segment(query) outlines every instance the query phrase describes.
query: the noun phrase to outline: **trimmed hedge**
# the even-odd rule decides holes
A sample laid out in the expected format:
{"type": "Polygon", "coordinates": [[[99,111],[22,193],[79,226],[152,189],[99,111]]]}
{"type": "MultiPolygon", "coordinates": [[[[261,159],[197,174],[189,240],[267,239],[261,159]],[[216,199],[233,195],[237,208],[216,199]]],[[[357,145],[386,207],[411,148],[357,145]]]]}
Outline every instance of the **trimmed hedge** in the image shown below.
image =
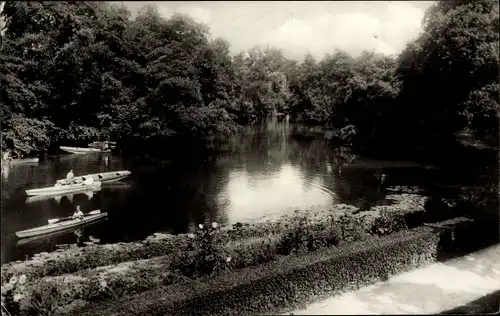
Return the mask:
{"type": "Polygon", "coordinates": [[[75,272],[80,270],[94,268],[127,261],[153,258],[165,255],[187,244],[187,238],[179,238],[175,236],[165,236],[161,238],[151,240],[147,239],[143,242],[123,243],[99,245],[91,245],[81,248],[73,245],[64,249],[59,249],[55,252],[51,253],[44,253],[37,255],[30,260],[22,262],[13,262],[2,265],[1,272],[1,276],[2,280],[9,280],[12,276],[25,275],[30,279],[48,276],[52,276],[75,272]]]}
{"type": "Polygon", "coordinates": [[[253,314],[275,312],[303,307],[307,303],[342,292],[353,290],[386,278],[390,275],[398,274],[435,261],[438,252],[439,234],[429,227],[421,227],[416,229],[396,233],[390,236],[363,241],[331,249],[324,249],[303,255],[281,258],[276,261],[210,278],[202,278],[182,284],[176,284],[104,304],[80,311],[84,315],[182,315],[201,314],[206,315],[253,314]]]}

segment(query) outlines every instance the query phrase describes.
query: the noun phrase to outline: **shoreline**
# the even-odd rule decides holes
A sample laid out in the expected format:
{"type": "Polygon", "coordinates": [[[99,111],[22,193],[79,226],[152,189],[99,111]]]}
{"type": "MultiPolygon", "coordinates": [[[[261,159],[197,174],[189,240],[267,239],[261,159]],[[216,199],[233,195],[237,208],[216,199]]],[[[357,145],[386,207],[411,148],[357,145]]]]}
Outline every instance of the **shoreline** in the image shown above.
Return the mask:
{"type": "MultiPolygon", "coordinates": [[[[11,306],[26,312],[43,293],[53,293],[50,300],[55,300],[55,308],[62,314],[70,314],[90,304],[99,304],[103,306],[110,302],[115,302],[118,297],[134,297],[150,291],[188,286],[233,275],[234,276],[256,269],[265,273],[266,267],[278,264],[286,265],[301,257],[313,258],[321,253],[330,252],[336,253],[335,258],[347,255],[362,245],[373,256],[385,255],[387,251],[375,254],[382,248],[397,244],[402,247],[393,258],[403,270],[418,263],[429,263],[439,259],[438,248],[442,246],[444,233],[438,229],[415,224],[415,218],[426,219],[424,206],[427,197],[413,194],[389,195],[394,204],[374,206],[368,211],[360,211],[355,207],[347,205],[338,205],[330,210],[302,211],[252,224],[236,224],[231,227],[220,227],[215,223],[200,226],[196,233],[179,235],[156,234],[140,242],[99,245],[90,245],[84,248],[72,247],[38,255],[25,262],[15,262],[2,265],[2,300],[12,300],[11,306]],[[433,236],[430,248],[420,246],[424,239],[415,239],[416,245],[399,241],[412,239],[415,232],[425,232],[424,236],[433,236]],[[413,218],[413,225],[406,225],[407,220],[413,218]],[[428,255],[420,256],[429,251],[428,255]],[[19,286],[22,277],[23,283],[19,286]]],[[[355,269],[368,269],[370,277],[360,280],[353,276],[355,283],[371,282],[394,272],[391,264],[382,269],[363,265],[355,269]]],[[[334,269],[348,269],[344,273],[351,275],[352,262],[334,269]]],[[[367,262],[366,257],[359,262],[367,262]]],[[[294,271],[301,271],[299,266],[294,271]]]]}
{"type": "MultiPolygon", "coordinates": [[[[37,254],[25,261],[13,261],[2,264],[1,269],[1,277],[5,281],[15,274],[25,274],[37,277],[54,274],[58,270],[54,263],[61,261],[68,261],[67,265],[72,265],[75,261],[79,261],[81,267],[92,268],[127,261],[151,258],[167,254],[178,248],[185,247],[192,234],[183,234],[175,235],[160,233],[156,233],[141,241],[129,242],[122,242],[110,244],[88,244],[84,247],[78,247],[74,244],[58,245],[56,251],[48,253],[44,252],[37,254]],[[31,273],[26,271],[44,265],[50,265],[38,273],[31,273]],[[87,260],[88,264],[82,263],[87,260]]],[[[306,216],[311,225],[327,221],[330,215],[337,219],[343,216],[348,216],[355,220],[364,221],[365,225],[373,225],[376,218],[381,216],[385,213],[395,214],[424,213],[424,204],[428,198],[417,194],[390,194],[386,198],[395,202],[391,205],[385,205],[375,206],[366,211],[360,212],[358,208],[350,205],[339,204],[329,209],[305,210],[279,216],[264,217],[257,221],[246,223],[241,223],[237,233],[231,233],[240,225],[236,224],[220,227],[220,231],[229,241],[268,235],[272,233],[282,232],[292,227],[284,227],[298,218],[306,216]]]]}

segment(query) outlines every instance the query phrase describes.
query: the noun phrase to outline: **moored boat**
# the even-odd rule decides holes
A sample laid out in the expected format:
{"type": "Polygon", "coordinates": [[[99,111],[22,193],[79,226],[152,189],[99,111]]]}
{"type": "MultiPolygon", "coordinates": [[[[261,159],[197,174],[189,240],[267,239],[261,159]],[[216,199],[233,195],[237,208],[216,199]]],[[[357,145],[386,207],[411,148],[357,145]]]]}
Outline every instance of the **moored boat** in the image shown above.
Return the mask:
{"type": "Polygon", "coordinates": [[[101,149],[106,147],[104,146],[106,146],[111,149],[117,148],[116,147],[116,142],[106,141],[102,142],[93,142],[88,144],[88,147],[92,148],[96,148],[101,149]]]}
{"type": "Polygon", "coordinates": [[[84,191],[100,188],[101,184],[99,181],[90,184],[80,183],[68,185],[60,185],[56,184],[55,186],[37,189],[26,190],[26,194],[29,196],[46,195],[63,195],[63,194],[79,192],[84,191]]]}
{"type": "MultiPolygon", "coordinates": [[[[109,183],[121,180],[131,174],[131,172],[127,170],[122,170],[120,171],[107,172],[101,173],[91,174],[83,176],[75,176],[75,178],[74,178],[77,183],[82,182],[91,177],[94,181],[98,181],[102,183],[109,183]]],[[[63,185],[66,185],[67,181],[66,179],[60,179],[55,182],[63,185]]]]}
{"type": "Polygon", "coordinates": [[[109,153],[112,151],[110,150],[104,150],[97,148],[74,147],[65,146],[60,146],[59,148],[64,151],[75,154],[80,154],[99,153],[109,153]]]}
{"type": "Polygon", "coordinates": [[[47,234],[78,227],[86,225],[90,223],[98,220],[107,217],[107,213],[101,213],[93,215],[86,215],[83,220],[79,219],[72,219],[60,221],[56,223],[46,225],[30,229],[16,232],[15,234],[20,238],[23,238],[47,234]]]}
{"type": "Polygon", "coordinates": [[[2,161],[2,163],[18,164],[31,163],[39,163],[39,158],[26,158],[22,159],[13,159],[2,161]]]}

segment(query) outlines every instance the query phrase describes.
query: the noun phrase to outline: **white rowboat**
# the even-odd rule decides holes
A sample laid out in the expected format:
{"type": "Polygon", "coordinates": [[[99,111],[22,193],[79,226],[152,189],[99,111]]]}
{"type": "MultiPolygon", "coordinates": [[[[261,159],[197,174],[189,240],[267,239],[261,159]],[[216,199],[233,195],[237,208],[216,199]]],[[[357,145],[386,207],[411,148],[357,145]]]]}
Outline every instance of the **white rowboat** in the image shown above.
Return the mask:
{"type": "Polygon", "coordinates": [[[116,142],[110,142],[104,141],[106,142],[93,142],[89,144],[88,145],[89,148],[96,148],[100,149],[101,147],[102,146],[107,144],[110,149],[112,149],[116,148],[116,142]]]}
{"type": "Polygon", "coordinates": [[[19,247],[36,242],[41,242],[49,240],[52,238],[70,233],[74,232],[77,229],[81,229],[85,227],[106,221],[108,217],[103,217],[93,220],[75,228],[70,226],[57,231],[46,233],[39,235],[24,238],[20,238],[16,244],[19,247]]]}
{"type": "Polygon", "coordinates": [[[30,237],[40,235],[42,235],[72,228],[74,228],[85,225],[103,218],[107,216],[107,212],[94,215],[89,215],[85,216],[83,220],[79,219],[74,219],[59,222],[38,227],[31,229],[16,232],[16,235],[20,238],[30,237]]]}
{"type": "MultiPolygon", "coordinates": [[[[131,172],[126,170],[125,170],[120,171],[108,172],[92,174],[83,176],[78,176],[74,178],[77,183],[85,181],[87,178],[91,177],[94,181],[98,181],[102,183],[109,183],[121,180],[131,174],[131,172]]],[[[59,183],[63,185],[67,184],[67,180],[66,179],[60,179],[55,183],[59,183]]]]}
{"type": "Polygon", "coordinates": [[[64,146],[60,146],[60,149],[67,152],[75,154],[80,154],[99,153],[109,153],[112,151],[110,150],[103,150],[96,148],[73,147],[64,146]]]}
{"type": "Polygon", "coordinates": [[[1,161],[4,163],[16,164],[33,163],[39,163],[39,158],[26,158],[24,159],[17,159],[7,160],[1,161]]]}
{"type": "Polygon", "coordinates": [[[37,189],[26,190],[26,194],[29,196],[48,195],[63,195],[63,194],[79,192],[84,191],[100,188],[101,183],[97,181],[89,185],[83,183],[79,183],[70,185],[57,185],[50,187],[43,188],[37,189]]]}

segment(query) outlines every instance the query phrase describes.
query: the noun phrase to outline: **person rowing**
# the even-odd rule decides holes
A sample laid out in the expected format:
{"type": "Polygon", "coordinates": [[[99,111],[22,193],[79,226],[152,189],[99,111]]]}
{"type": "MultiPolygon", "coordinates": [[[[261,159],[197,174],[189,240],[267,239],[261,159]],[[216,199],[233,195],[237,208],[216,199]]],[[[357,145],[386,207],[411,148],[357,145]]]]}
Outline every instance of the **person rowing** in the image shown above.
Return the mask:
{"type": "Polygon", "coordinates": [[[82,220],[84,219],[84,215],[82,211],[81,212],[80,207],[78,204],[76,207],[76,210],[72,216],[73,219],[78,219],[82,220]]]}

